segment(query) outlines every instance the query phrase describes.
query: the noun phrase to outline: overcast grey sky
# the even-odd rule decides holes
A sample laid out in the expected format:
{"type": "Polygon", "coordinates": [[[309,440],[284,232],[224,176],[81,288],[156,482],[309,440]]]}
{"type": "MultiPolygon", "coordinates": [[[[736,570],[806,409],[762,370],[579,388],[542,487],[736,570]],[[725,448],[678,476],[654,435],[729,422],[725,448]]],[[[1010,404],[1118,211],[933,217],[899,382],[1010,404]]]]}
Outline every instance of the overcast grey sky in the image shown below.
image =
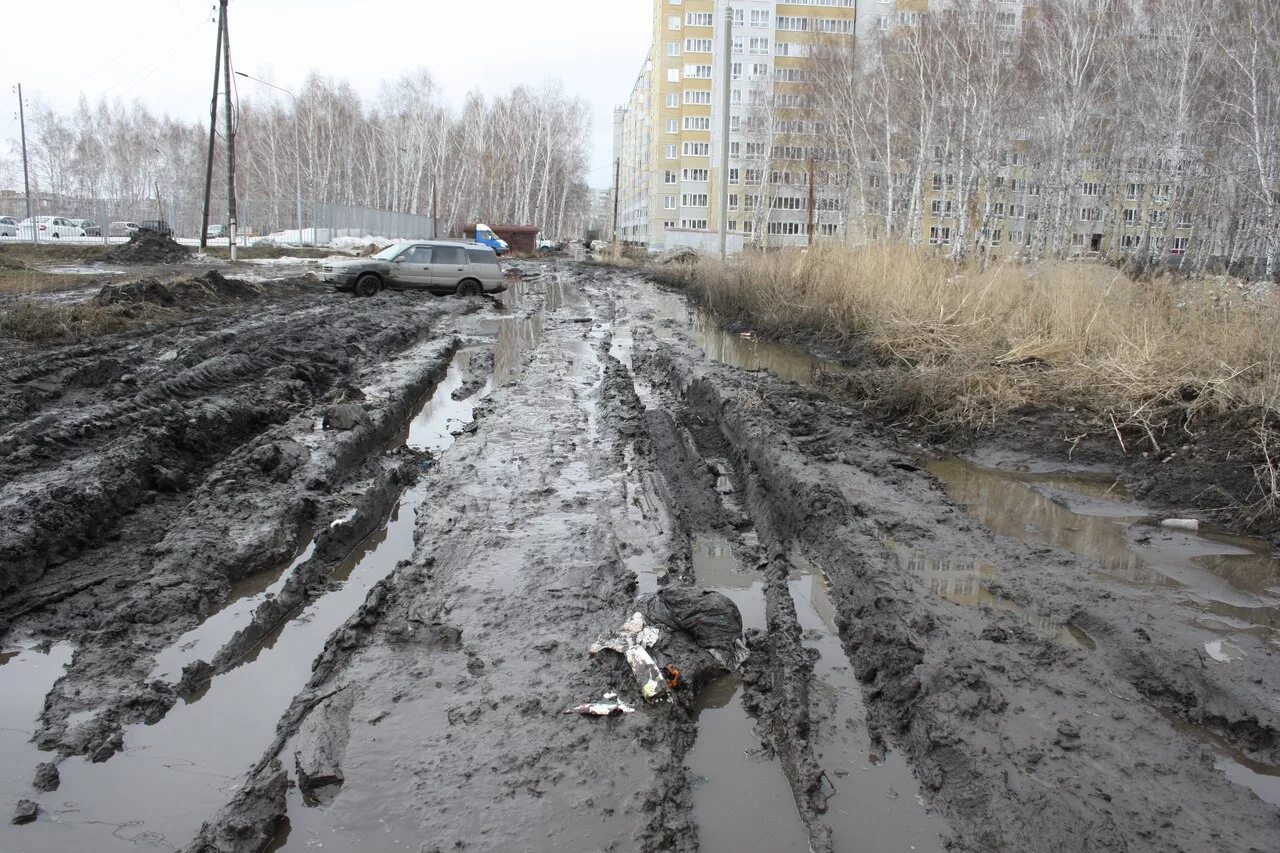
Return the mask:
{"type": "MultiPolygon", "coordinates": [[[[651,0],[488,0],[479,3],[438,0],[232,0],[229,7],[234,68],[294,89],[311,70],[349,81],[364,95],[375,95],[380,82],[417,66],[428,67],[448,101],[456,105],[472,88],[495,94],[524,82],[535,86],[553,78],[591,104],[593,125],[590,184],[603,188],[611,183],[612,108],[626,100],[649,44],[651,0]]],[[[213,0],[63,0],[54,3],[22,1],[1,3],[0,72],[4,100],[0,115],[0,155],[9,156],[8,140],[18,138],[14,84],[22,81],[28,101],[36,97],[64,111],[73,108],[82,92],[95,102],[99,96],[144,101],[153,111],[188,120],[207,120],[216,32],[213,0]]],[[[267,97],[242,80],[241,97],[267,97]]]]}

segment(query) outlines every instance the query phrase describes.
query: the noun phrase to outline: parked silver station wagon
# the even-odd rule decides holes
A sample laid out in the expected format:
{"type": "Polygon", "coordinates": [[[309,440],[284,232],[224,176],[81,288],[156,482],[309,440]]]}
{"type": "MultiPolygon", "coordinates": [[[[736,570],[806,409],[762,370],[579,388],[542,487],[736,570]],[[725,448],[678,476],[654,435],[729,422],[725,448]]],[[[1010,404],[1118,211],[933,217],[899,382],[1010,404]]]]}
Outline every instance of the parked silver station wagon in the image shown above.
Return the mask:
{"type": "Polygon", "coordinates": [[[469,242],[434,240],[397,244],[367,259],[335,262],[323,265],[320,279],[340,290],[350,290],[357,296],[372,296],[384,289],[419,289],[438,294],[454,294],[468,296],[500,292],[506,289],[501,268],[494,250],[485,245],[469,242]]]}

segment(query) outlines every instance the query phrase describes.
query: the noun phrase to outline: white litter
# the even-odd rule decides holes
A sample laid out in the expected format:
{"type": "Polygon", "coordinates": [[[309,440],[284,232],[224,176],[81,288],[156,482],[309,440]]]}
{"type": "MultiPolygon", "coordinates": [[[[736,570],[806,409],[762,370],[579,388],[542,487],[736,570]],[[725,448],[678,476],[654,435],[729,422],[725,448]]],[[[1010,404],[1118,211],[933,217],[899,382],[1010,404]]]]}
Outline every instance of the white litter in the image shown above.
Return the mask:
{"type": "Polygon", "coordinates": [[[1241,659],[1246,656],[1243,650],[1232,643],[1220,640],[1205,642],[1204,648],[1209,657],[1215,661],[1226,663],[1241,659]]]}

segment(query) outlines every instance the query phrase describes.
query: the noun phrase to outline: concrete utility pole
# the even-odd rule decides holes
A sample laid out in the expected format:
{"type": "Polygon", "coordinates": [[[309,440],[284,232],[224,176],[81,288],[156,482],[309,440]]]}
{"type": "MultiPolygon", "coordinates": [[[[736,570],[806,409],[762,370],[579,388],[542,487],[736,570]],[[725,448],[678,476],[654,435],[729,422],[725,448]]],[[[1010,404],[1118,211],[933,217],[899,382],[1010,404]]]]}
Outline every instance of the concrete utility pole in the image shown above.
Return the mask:
{"type": "Polygon", "coordinates": [[[722,99],[719,204],[719,252],[722,260],[727,258],[729,162],[729,147],[732,76],[732,47],[733,9],[726,3],[723,40],[723,63],[722,76],[723,88],[722,99]]]}
{"type": "Polygon", "coordinates": [[[611,240],[613,247],[613,256],[615,261],[620,257],[621,246],[620,236],[618,230],[620,183],[621,159],[616,157],[615,162],[615,178],[613,200],[613,222],[612,227],[611,240]]]}
{"type": "Polygon", "coordinates": [[[432,207],[433,239],[439,239],[438,214],[438,192],[439,170],[437,169],[433,175],[432,186],[432,207]]]}
{"type": "Polygon", "coordinates": [[[232,111],[232,96],[231,65],[229,41],[229,26],[227,10],[228,0],[220,0],[222,27],[223,67],[225,95],[225,122],[227,142],[228,198],[228,222],[230,242],[230,257],[233,262],[237,260],[237,210],[235,188],[235,134],[234,117],[232,111]]]}
{"type": "Polygon", "coordinates": [[[200,237],[200,248],[202,252],[207,248],[207,236],[209,225],[211,190],[215,151],[219,85],[220,81],[224,21],[220,10],[218,22],[217,44],[215,52],[215,63],[213,89],[210,111],[210,125],[205,186],[200,237]]]}
{"type": "Polygon", "coordinates": [[[296,227],[298,231],[299,242],[303,243],[303,203],[301,170],[300,127],[300,109],[297,96],[292,91],[241,72],[235,71],[236,75],[282,92],[290,96],[294,103],[295,171],[296,214],[296,227]]]}
{"type": "MultiPolygon", "coordinates": [[[[32,220],[32,206],[29,177],[29,171],[26,136],[25,131],[25,106],[23,101],[22,88],[20,82],[17,87],[19,106],[20,129],[23,163],[24,185],[27,219],[32,220]]],[[[32,221],[32,228],[33,242],[38,242],[38,228],[32,221]]]]}

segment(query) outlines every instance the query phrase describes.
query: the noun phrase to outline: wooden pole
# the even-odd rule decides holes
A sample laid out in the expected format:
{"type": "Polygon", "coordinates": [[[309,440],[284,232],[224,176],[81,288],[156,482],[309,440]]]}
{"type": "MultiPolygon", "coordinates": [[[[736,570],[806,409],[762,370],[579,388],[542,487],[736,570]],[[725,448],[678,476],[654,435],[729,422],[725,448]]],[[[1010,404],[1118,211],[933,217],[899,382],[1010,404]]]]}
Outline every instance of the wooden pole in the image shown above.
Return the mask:
{"type": "Polygon", "coordinates": [[[215,52],[215,63],[213,89],[210,108],[210,125],[204,195],[200,237],[200,248],[202,252],[207,248],[207,236],[209,225],[210,206],[216,135],[218,104],[219,77],[221,70],[222,46],[224,21],[220,10],[218,25],[217,45],[215,52]]]}
{"type": "Polygon", "coordinates": [[[228,191],[228,222],[230,241],[230,257],[233,262],[237,260],[237,211],[235,187],[235,120],[232,110],[232,96],[231,63],[229,41],[229,24],[227,12],[228,0],[220,0],[221,6],[224,86],[225,90],[225,118],[227,153],[228,191]]]}

